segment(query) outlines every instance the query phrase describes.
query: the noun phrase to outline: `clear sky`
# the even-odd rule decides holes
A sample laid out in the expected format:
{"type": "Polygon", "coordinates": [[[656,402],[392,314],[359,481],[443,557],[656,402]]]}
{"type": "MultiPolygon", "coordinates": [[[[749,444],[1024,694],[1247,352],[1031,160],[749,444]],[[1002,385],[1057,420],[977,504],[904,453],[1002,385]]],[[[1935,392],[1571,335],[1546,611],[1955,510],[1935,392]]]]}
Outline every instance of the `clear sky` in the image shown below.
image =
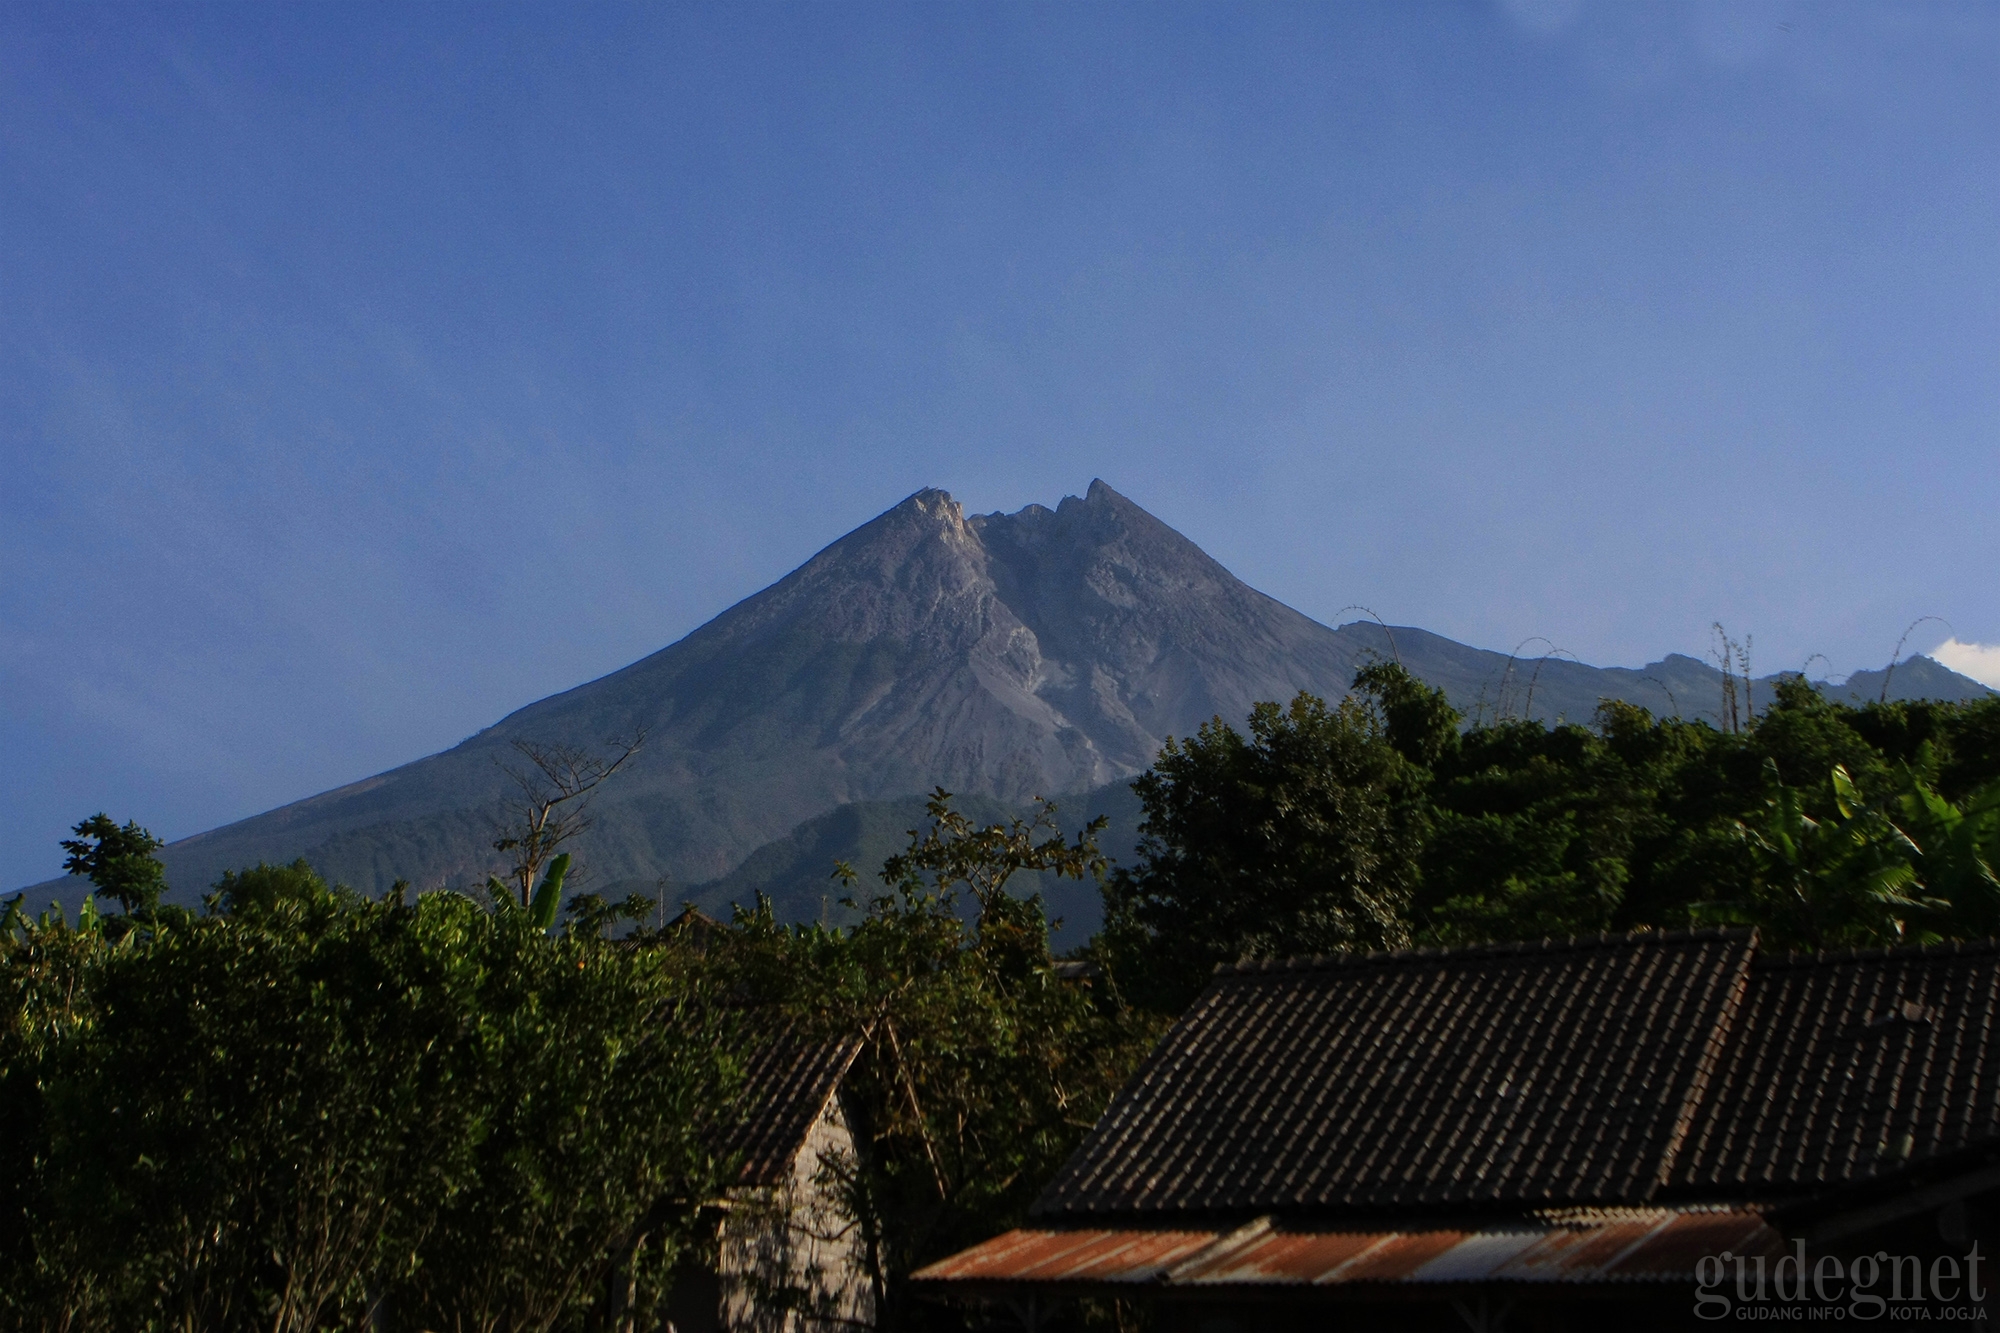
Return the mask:
{"type": "Polygon", "coordinates": [[[1348,604],[1502,651],[1535,634],[1600,665],[1704,652],[1712,621],[1754,639],[1755,669],[1881,666],[1908,622],[1932,614],[1910,646],[2000,644],[2000,6],[1758,3],[854,4],[35,6],[15,1],[0,20],[0,887],[54,874],[65,826],[101,808],[179,837],[444,748],[513,708],[659,648],[922,485],[945,486],[976,512],[1058,500],[1100,475],[1272,595],[1327,620],[1348,604]]]}

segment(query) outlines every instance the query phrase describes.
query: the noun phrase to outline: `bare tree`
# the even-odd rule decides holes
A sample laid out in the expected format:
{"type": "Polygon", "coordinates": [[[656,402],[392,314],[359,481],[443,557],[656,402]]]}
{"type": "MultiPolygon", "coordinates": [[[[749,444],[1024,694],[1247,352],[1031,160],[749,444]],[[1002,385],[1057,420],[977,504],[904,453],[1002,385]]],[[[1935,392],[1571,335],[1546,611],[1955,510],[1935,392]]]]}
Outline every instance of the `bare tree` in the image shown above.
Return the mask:
{"type": "Polygon", "coordinates": [[[1730,639],[1720,622],[1712,624],[1713,643],[1710,654],[1722,673],[1722,697],[1718,718],[1721,728],[1733,734],[1755,727],[1754,692],[1750,655],[1752,639],[1748,634],[1740,643],[1730,639]],[[1741,683],[1740,697],[1738,688],[1739,678],[1741,683]]]}
{"type": "Polygon", "coordinates": [[[589,807],[599,787],[639,752],[647,735],[642,728],[626,737],[609,738],[601,751],[557,743],[517,740],[511,743],[527,764],[499,765],[520,791],[518,797],[504,803],[493,847],[514,859],[506,875],[522,906],[528,906],[541,871],[563,845],[591,827],[589,807]]]}

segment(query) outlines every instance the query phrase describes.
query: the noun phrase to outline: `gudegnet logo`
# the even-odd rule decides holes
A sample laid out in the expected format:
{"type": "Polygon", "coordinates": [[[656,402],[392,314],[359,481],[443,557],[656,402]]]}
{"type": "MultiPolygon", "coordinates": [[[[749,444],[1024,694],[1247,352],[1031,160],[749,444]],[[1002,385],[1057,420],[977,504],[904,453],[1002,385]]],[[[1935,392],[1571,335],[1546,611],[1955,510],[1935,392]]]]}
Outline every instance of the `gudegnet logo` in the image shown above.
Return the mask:
{"type": "Polygon", "coordinates": [[[1768,1265],[1765,1255],[1745,1256],[1726,1251],[1701,1258],[1696,1265],[1695,1315],[1706,1321],[1937,1320],[1967,1322],[1985,1321],[1986,1281],[1981,1269],[1987,1260],[1975,1241],[1964,1256],[1940,1255],[1929,1258],[1883,1252],[1848,1256],[1824,1255],[1809,1260],[1804,1240],[1797,1240],[1793,1250],[1768,1265]]]}

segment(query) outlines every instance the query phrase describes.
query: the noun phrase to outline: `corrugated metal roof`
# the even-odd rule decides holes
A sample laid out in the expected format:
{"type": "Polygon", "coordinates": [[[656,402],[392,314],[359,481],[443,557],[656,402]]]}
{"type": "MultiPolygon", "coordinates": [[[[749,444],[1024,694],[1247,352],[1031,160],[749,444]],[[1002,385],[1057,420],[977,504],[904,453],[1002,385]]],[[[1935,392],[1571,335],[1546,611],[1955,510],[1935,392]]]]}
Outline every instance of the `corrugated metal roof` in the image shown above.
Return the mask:
{"type": "Polygon", "coordinates": [[[919,1271],[919,1280],[985,1280],[1070,1283],[1079,1282],[1138,1283],[1159,1280],[1174,1264],[1211,1248],[1220,1236],[1214,1231],[1070,1230],[1066,1231],[1015,1230],[919,1271]]]}
{"type": "Polygon", "coordinates": [[[916,1280],[946,1287],[1077,1288],[1146,1286],[1194,1290],[1241,1286],[1318,1288],[1492,1284],[1547,1284],[1692,1283],[1698,1259],[1727,1250],[1746,1256],[1779,1254],[1780,1235],[1755,1212],[1718,1209],[1627,1209],[1588,1215],[1575,1214],[1492,1228],[1376,1231],[1302,1229],[1275,1225],[1267,1217],[1232,1231],[1015,1230],[917,1272],[916,1280]]]}

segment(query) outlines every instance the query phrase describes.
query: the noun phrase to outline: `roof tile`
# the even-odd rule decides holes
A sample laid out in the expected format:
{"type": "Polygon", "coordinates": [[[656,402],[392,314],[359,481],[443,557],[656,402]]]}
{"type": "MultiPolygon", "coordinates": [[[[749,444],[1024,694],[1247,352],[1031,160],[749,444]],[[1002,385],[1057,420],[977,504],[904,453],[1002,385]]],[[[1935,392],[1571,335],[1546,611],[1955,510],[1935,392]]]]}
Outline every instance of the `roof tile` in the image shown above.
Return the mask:
{"type": "Polygon", "coordinates": [[[2000,1138],[2000,1035],[1993,1022],[2000,1005],[2000,945],[1991,942],[1823,955],[1760,955],[1751,971],[1741,1013],[1720,1053],[1709,1094],[1697,1113],[1672,1177],[1675,1193],[1710,1195],[1723,1192],[1769,1197],[1861,1182],[2000,1138]]]}
{"type": "Polygon", "coordinates": [[[1748,932],[1702,931],[1242,964],[1223,970],[1151,1055],[1034,1208],[1040,1218],[1444,1208],[1501,1202],[1539,1205],[1637,1203],[1649,1198],[1684,1131],[1755,948],[1748,932]]]}
{"type": "Polygon", "coordinates": [[[739,1186],[769,1186],[781,1183],[789,1173],[813,1123],[825,1107],[860,1050],[860,1041],[813,1042],[781,1037],[757,1047],[749,1057],[741,1099],[746,1115],[729,1136],[727,1151],[743,1155],[736,1182],[739,1186]]]}

